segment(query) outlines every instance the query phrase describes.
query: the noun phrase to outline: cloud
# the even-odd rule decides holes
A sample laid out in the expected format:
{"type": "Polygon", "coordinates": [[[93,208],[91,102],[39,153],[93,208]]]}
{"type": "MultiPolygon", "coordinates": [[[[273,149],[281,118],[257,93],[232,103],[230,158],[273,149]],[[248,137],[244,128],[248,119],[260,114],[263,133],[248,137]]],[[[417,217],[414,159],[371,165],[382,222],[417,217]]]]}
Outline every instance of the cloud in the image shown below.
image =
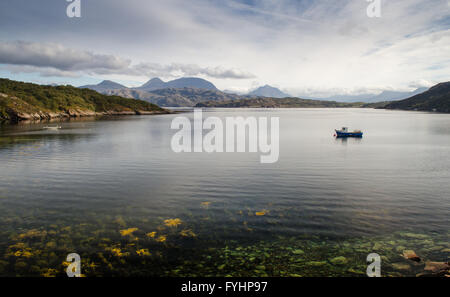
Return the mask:
{"type": "Polygon", "coordinates": [[[252,74],[238,69],[227,69],[219,66],[213,67],[203,67],[193,64],[186,64],[176,63],[165,65],[154,63],[141,63],[132,65],[131,60],[125,59],[112,55],[99,54],[88,51],[78,50],[65,47],[59,44],[51,43],[37,43],[21,41],[15,41],[11,42],[0,42],[0,64],[4,64],[9,65],[8,69],[14,73],[40,73],[41,76],[47,77],[51,76],[78,77],[83,73],[91,75],[108,75],[117,74],[135,76],[145,76],[150,77],[157,76],[166,77],[189,76],[196,76],[201,75],[214,78],[227,79],[247,79],[256,77],[252,74]]]}
{"type": "Polygon", "coordinates": [[[20,41],[15,41],[11,42],[0,42],[0,63],[14,65],[24,65],[38,67],[49,67],[64,71],[83,71],[87,70],[96,71],[112,71],[125,69],[130,66],[131,61],[119,58],[112,55],[105,55],[97,54],[87,51],[82,51],[65,47],[59,44],[51,43],[39,43],[20,41]]]}
{"type": "Polygon", "coordinates": [[[27,73],[39,73],[41,77],[60,77],[73,78],[77,78],[81,77],[81,74],[76,72],[58,70],[58,69],[47,67],[40,67],[24,65],[8,65],[5,70],[7,70],[14,74],[27,73]]]}
{"type": "Polygon", "coordinates": [[[226,69],[222,67],[201,67],[197,65],[193,64],[187,64],[175,63],[168,65],[164,65],[153,63],[141,63],[130,68],[130,73],[137,75],[156,76],[168,77],[187,76],[195,76],[202,75],[215,78],[224,79],[248,79],[256,77],[253,74],[236,69],[226,69]]]}

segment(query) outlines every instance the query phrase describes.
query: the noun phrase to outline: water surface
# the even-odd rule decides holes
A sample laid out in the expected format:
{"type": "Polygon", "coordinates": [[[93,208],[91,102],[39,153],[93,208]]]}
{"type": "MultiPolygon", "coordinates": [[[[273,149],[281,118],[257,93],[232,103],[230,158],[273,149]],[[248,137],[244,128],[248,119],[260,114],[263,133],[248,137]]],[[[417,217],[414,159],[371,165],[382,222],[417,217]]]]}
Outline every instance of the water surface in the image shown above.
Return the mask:
{"type": "MultiPolygon", "coordinates": [[[[204,109],[204,116],[280,117],[280,159],[276,164],[260,164],[259,154],[240,153],[216,154],[197,153],[177,154],[171,151],[170,142],[174,131],[169,129],[172,119],[178,115],[141,116],[62,122],[62,130],[55,132],[42,130],[47,124],[2,125],[0,132],[0,275],[64,275],[65,256],[72,251],[82,255],[85,275],[230,275],[271,276],[364,275],[366,254],[378,251],[386,260],[385,272],[394,275],[417,275],[424,267],[411,264],[399,256],[404,249],[413,249],[426,260],[448,261],[450,220],[450,116],[445,114],[358,109],[204,109]],[[364,139],[334,139],[334,129],[344,126],[364,130],[364,139]]],[[[192,117],[192,112],[182,115],[192,117]]]]}

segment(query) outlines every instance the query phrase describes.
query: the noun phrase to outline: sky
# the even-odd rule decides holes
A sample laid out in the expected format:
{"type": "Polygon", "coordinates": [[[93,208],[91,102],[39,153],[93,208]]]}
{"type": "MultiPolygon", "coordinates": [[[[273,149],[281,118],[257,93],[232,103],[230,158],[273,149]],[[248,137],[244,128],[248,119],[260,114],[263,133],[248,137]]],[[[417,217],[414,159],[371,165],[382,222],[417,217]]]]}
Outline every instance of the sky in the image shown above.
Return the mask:
{"type": "Polygon", "coordinates": [[[340,94],[378,93],[384,90],[406,91],[450,80],[450,0],[188,0],[81,0],[81,18],[68,18],[66,11],[69,0],[1,0],[0,5],[0,77],[46,84],[54,83],[76,85],[94,84],[106,79],[115,81],[131,87],[140,85],[154,77],[170,80],[185,76],[204,78],[214,83],[219,89],[245,93],[261,85],[269,84],[293,95],[323,97],[340,94]],[[367,10],[377,4],[368,1],[380,1],[381,17],[369,17],[367,10]]]}

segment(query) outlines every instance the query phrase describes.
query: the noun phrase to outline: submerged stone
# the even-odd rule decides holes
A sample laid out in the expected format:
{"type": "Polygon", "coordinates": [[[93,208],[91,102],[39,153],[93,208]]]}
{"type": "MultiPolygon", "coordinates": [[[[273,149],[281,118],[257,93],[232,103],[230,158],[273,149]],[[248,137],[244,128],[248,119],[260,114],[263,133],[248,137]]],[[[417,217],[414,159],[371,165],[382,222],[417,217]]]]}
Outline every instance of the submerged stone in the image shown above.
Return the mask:
{"type": "Polygon", "coordinates": [[[397,270],[409,270],[411,269],[410,265],[403,263],[395,263],[391,264],[394,269],[397,270]]]}
{"type": "Polygon", "coordinates": [[[449,263],[441,262],[435,262],[427,261],[424,270],[426,271],[430,271],[434,273],[437,273],[445,271],[450,269],[450,267],[449,263]]]}
{"type": "Polygon", "coordinates": [[[403,251],[403,257],[406,259],[411,260],[416,262],[420,262],[421,260],[419,256],[412,250],[407,250],[403,251]]]}
{"type": "Polygon", "coordinates": [[[297,250],[293,250],[292,253],[298,255],[304,254],[304,251],[300,249],[295,249],[297,250]]]}
{"type": "Polygon", "coordinates": [[[428,238],[428,236],[423,234],[406,233],[405,233],[404,232],[403,236],[411,238],[420,239],[424,239],[428,238]]]}
{"type": "Polygon", "coordinates": [[[335,265],[343,265],[347,263],[348,262],[346,258],[342,256],[338,257],[337,257],[330,260],[331,263],[335,265]]]}
{"type": "Polygon", "coordinates": [[[322,266],[327,264],[327,262],[323,261],[309,261],[311,262],[307,262],[306,265],[311,266],[322,266]]]}

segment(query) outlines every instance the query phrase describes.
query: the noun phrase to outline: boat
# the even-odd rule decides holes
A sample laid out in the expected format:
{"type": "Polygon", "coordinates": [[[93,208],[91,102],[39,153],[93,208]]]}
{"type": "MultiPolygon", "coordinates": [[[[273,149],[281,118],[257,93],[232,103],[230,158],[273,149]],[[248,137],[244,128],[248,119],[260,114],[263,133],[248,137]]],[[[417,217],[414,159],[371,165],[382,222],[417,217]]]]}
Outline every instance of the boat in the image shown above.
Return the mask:
{"type": "Polygon", "coordinates": [[[46,126],[44,127],[43,128],[43,129],[48,130],[58,130],[63,128],[60,126],[46,126]]]}
{"type": "Polygon", "coordinates": [[[346,127],[344,127],[340,130],[334,130],[336,131],[336,135],[335,136],[339,138],[346,137],[351,137],[362,138],[363,136],[363,132],[359,130],[349,131],[350,130],[346,127]]]}

